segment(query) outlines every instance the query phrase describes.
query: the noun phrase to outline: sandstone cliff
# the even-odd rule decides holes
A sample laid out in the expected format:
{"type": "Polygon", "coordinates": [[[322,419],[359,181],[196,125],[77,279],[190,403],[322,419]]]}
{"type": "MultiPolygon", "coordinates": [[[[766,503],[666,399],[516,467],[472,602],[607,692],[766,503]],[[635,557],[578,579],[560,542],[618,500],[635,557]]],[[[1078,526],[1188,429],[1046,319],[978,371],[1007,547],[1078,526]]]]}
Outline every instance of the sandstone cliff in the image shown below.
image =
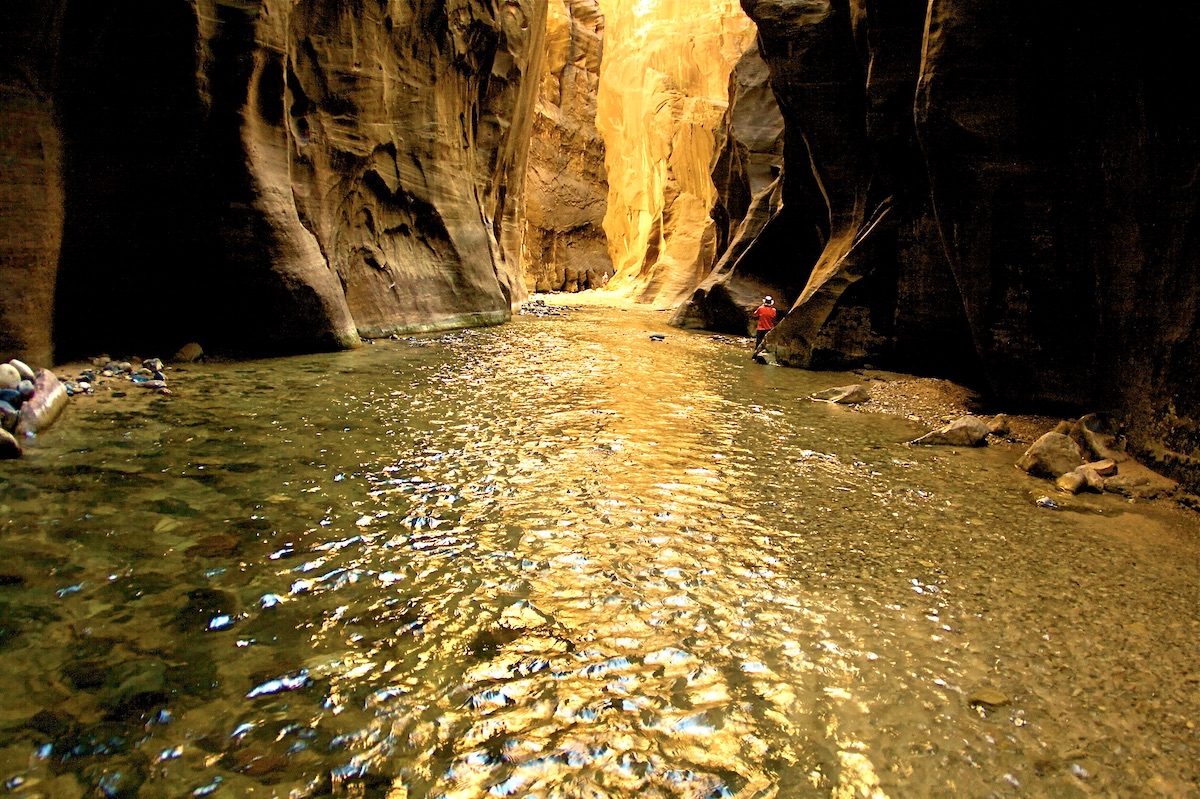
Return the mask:
{"type": "Polygon", "coordinates": [[[718,199],[711,175],[717,152],[716,133],[727,105],[728,75],[753,38],[755,29],[734,0],[695,3],[690,0],[601,0],[606,19],[605,54],[601,69],[597,123],[606,144],[606,164],[610,189],[604,226],[616,276],[610,290],[659,308],[674,308],[708,274],[717,253],[717,232],[710,213],[718,199]]]}
{"type": "MultiPolygon", "coordinates": [[[[1136,443],[1188,452],[1200,445],[1200,298],[1200,264],[1194,232],[1200,168],[1200,126],[1167,87],[1196,74],[1183,38],[1200,13],[1187,6],[1134,15],[1101,15],[1078,6],[1026,7],[955,0],[742,1],[759,28],[759,41],[786,124],[785,183],[762,224],[770,246],[749,246],[735,270],[720,268],[676,318],[681,323],[713,316],[712,308],[727,306],[737,273],[773,286],[792,306],[769,343],[783,364],[801,366],[860,363],[868,359],[906,370],[980,379],[1005,404],[1108,410],[1121,420],[1136,443]],[[772,268],[784,252],[792,253],[788,271],[772,268]]],[[[1186,456],[1166,454],[1177,467],[1196,469],[1186,456]]],[[[743,313],[753,303],[740,293],[743,313]]]]}
{"type": "Polygon", "coordinates": [[[35,0],[6,8],[0,114],[5,118],[1,180],[10,201],[0,210],[7,291],[0,335],[6,353],[44,362],[106,350],[166,351],[195,338],[209,350],[258,353],[352,346],[363,336],[503,321],[526,292],[520,269],[523,188],[534,97],[545,51],[546,3],[533,0],[316,0],[193,0],[183,3],[35,0]]]}
{"type": "Polygon", "coordinates": [[[597,0],[550,0],[545,64],[536,106],[525,198],[526,224],[522,265],[529,291],[571,291],[601,287],[613,271],[603,227],[608,189],[604,143],[596,125],[597,103],[605,25],[597,0]]]}
{"type": "Polygon", "coordinates": [[[678,305],[670,322],[681,327],[707,329],[741,335],[749,332],[750,322],[746,309],[756,306],[765,292],[794,296],[799,281],[796,254],[775,249],[781,240],[782,223],[786,220],[782,200],[782,175],[785,125],[770,85],[768,69],[755,44],[750,46],[734,68],[730,80],[728,108],[717,131],[718,144],[713,176],[717,194],[712,212],[717,238],[717,261],[711,272],[701,281],[689,300],[678,305]]]}

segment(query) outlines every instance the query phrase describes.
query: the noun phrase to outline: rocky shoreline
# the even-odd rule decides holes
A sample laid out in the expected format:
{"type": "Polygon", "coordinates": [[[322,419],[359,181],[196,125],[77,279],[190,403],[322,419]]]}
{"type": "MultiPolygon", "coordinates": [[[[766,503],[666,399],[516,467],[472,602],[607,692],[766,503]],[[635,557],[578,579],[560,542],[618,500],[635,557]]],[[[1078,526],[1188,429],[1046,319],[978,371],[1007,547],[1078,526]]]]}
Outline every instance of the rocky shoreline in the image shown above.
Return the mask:
{"type": "MultiPolygon", "coordinates": [[[[159,358],[114,358],[100,354],[89,361],[62,364],[53,369],[33,368],[16,359],[0,365],[0,459],[21,458],[27,447],[35,445],[38,435],[56,423],[71,400],[100,396],[125,398],[131,390],[149,395],[171,395],[166,373],[170,368],[159,358]]],[[[177,363],[193,362],[203,356],[203,352],[198,345],[189,345],[177,353],[172,360],[177,363]]]]}
{"type": "MultiPolygon", "coordinates": [[[[919,377],[863,369],[854,373],[863,379],[863,393],[845,406],[856,412],[889,414],[904,417],[932,430],[928,434],[908,443],[913,445],[1000,446],[1014,450],[1014,466],[1045,482],[1046,496],[1038,498],[1043,507],[1057,508],[1067,497],[1086,492],[1116,494],[1133,501],[1152,501],[1200,512],[1200,497],[1185,490],[1179,483],[1151,469],[1127,451],[1119,430],[1110,430],[1103,418],[1093,413],[1069,420],[1048,415],[987,413],[982,398],[969,388],[944,379],[919,377]]],[[[844,386],[830,391],[844,391],[854,387],[844,386]]]]}

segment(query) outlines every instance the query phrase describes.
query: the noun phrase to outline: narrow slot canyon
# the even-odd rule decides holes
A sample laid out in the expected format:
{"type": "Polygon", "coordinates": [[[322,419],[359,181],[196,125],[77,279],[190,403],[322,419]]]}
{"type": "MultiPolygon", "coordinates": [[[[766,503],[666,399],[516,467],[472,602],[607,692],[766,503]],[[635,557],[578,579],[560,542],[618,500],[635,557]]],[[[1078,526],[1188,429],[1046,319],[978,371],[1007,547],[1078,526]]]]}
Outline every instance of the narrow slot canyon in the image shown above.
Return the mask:
{"type": "Polygon", "coordinates": [[[0,786],[23,799],[590,797],[594,799],[981,799],[1200,796],[1200,245],[1200,124],[1177,87],[1191,85],[1200,5],[1170,4],[1130,12],[945,0],[29,0],[0,8],[0,686],[0,786]]]}

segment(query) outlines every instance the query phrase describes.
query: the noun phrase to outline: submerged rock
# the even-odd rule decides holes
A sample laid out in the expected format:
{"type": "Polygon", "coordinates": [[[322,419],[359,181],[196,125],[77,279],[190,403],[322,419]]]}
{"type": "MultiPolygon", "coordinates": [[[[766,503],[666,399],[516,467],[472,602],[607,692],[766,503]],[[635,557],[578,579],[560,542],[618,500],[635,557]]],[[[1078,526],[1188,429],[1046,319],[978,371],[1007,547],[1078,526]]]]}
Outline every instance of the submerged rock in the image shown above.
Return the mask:
{"type": "Polygon", "coordinates": [[[860,383],[827,389],[809,395],[810,400],[838,404],[858,404],[870,401],[871,395],[868,389],[860,383]]]}
{"type": "Polygon", "coordinates": [[[1003,693],[994,689],[987,687],[981,687],[971,692],[968,698],[968,704],[974,707],[981,707],[988,710],[1003,706],[1007,704],[1011,701],[1009,697],[1003,693]]]}

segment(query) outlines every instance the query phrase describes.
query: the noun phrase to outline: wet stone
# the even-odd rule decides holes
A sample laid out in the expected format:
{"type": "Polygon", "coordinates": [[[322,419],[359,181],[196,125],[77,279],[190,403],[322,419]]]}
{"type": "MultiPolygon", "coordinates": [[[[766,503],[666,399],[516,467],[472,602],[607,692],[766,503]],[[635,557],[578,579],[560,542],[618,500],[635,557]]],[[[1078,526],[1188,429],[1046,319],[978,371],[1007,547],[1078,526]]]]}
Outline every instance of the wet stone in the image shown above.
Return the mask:
{"type": "Polygon", "coordinates": [[[66,663],[62,669],[62,677],[67,684],[76,690],[85,691],[96,691],[103,687],[107,680],[107,667],[99,660],[78,660],[66,663]]]}
{"type": "Polygon", "coordinates": [[[200,632],[212,629],[213,620],[222,617],[233,617],[236,613],[236,600],[227,593],[216,589],[203,588],[193,590],[188,593],[187,603],[177,614],[174,620],[175,628],[180,632],[200,632]]]}
{"type": "Polygon", "coordinates": [[[139,718],[146,712],[156,707],[167,703],[169,696],[167,688],[167,664],[157,660],[140,660],[115,666],[108,674],[107,687],[98,698],[98,703],[110,718],[135,720],[139,718]]]}
{"type": "Polygon", "coordinates": [[[256,748],[251,748],[235,753],[233,768],[251,777],[260,777],[275,773],[286,769],[289,764],[289,758],[283,754],[271,752],[265,752],[256,748]]]}
{"type": "Polygon", "coordinates": [[[182,500],[171,498],[154,501],[150,506],[153,511],[161,514],[186,517],[190,518],[198,515],[198,511],[194,509],[186,502],[182,500]]]}
{"type": "Polygon", "coordinates": [[[188,695],[203,697],[211,696],[219,684],[217,666],[208,652],[192,648],[181,654],[186,658],[183,663],[170,667],[168,671],[168,679],[171,686],[188,695]]]}
{"type": "Polygon", "coordinates": [[[1018,461],[1017,466],[1033,476],[1055,479],[1083,464],[1083,457],[1076,443],[1068,436],[1055,432],[1049,432],[1035,441],[1018,461]]]}
{"type": "Polygon", "coordinates": [[[146,596],[160,593],[177,585],[177,580],[165,574],[157,572],[136,572],[131,575],[120,577],[109,582],[105,591],[125,602],[133,602],[146,596]]]}
{"type": "Polygon", "coordinates": [[[68,734],[75,727],[75,720],[68,714],[59,710],[43,709],[30,718],[25,725],[28,729],[36,731],[52,739],[58,739],[68,734]]]}
{"type": "Polygon", "coordinates": [[[147,766],[143,758],[128,756],[123,758],[116,758],[103,764],[85,770],[83,775],[87,781],[94,786],[94,794],[105,799],[136,799],[148,774],[147,766]]]}
{"type": "Polygon", "coordinates": [[[990,688],[984,687],[976,689],[969,694],[968,701],[968,705],[990,709],[994,709],[1006,705],[1011,701],[1009,697],[1000,691],[990,688]]]}
{"type": "Polygon", "coordinates": [[[859,384],[853,384],[828,389],[811,394],[809,398],[815,401],[819,401],[838,404],[858,404],[870,401],[871,395],[866,386],[859,384]]]}
{"type": "Polygon", "coordinates": [[[226,534],[214,534],[201,539],[202,540],[184,550],[188,557],[229,557],[235,555],[240,551],[241,545],[239,539],[226,534]]]}

